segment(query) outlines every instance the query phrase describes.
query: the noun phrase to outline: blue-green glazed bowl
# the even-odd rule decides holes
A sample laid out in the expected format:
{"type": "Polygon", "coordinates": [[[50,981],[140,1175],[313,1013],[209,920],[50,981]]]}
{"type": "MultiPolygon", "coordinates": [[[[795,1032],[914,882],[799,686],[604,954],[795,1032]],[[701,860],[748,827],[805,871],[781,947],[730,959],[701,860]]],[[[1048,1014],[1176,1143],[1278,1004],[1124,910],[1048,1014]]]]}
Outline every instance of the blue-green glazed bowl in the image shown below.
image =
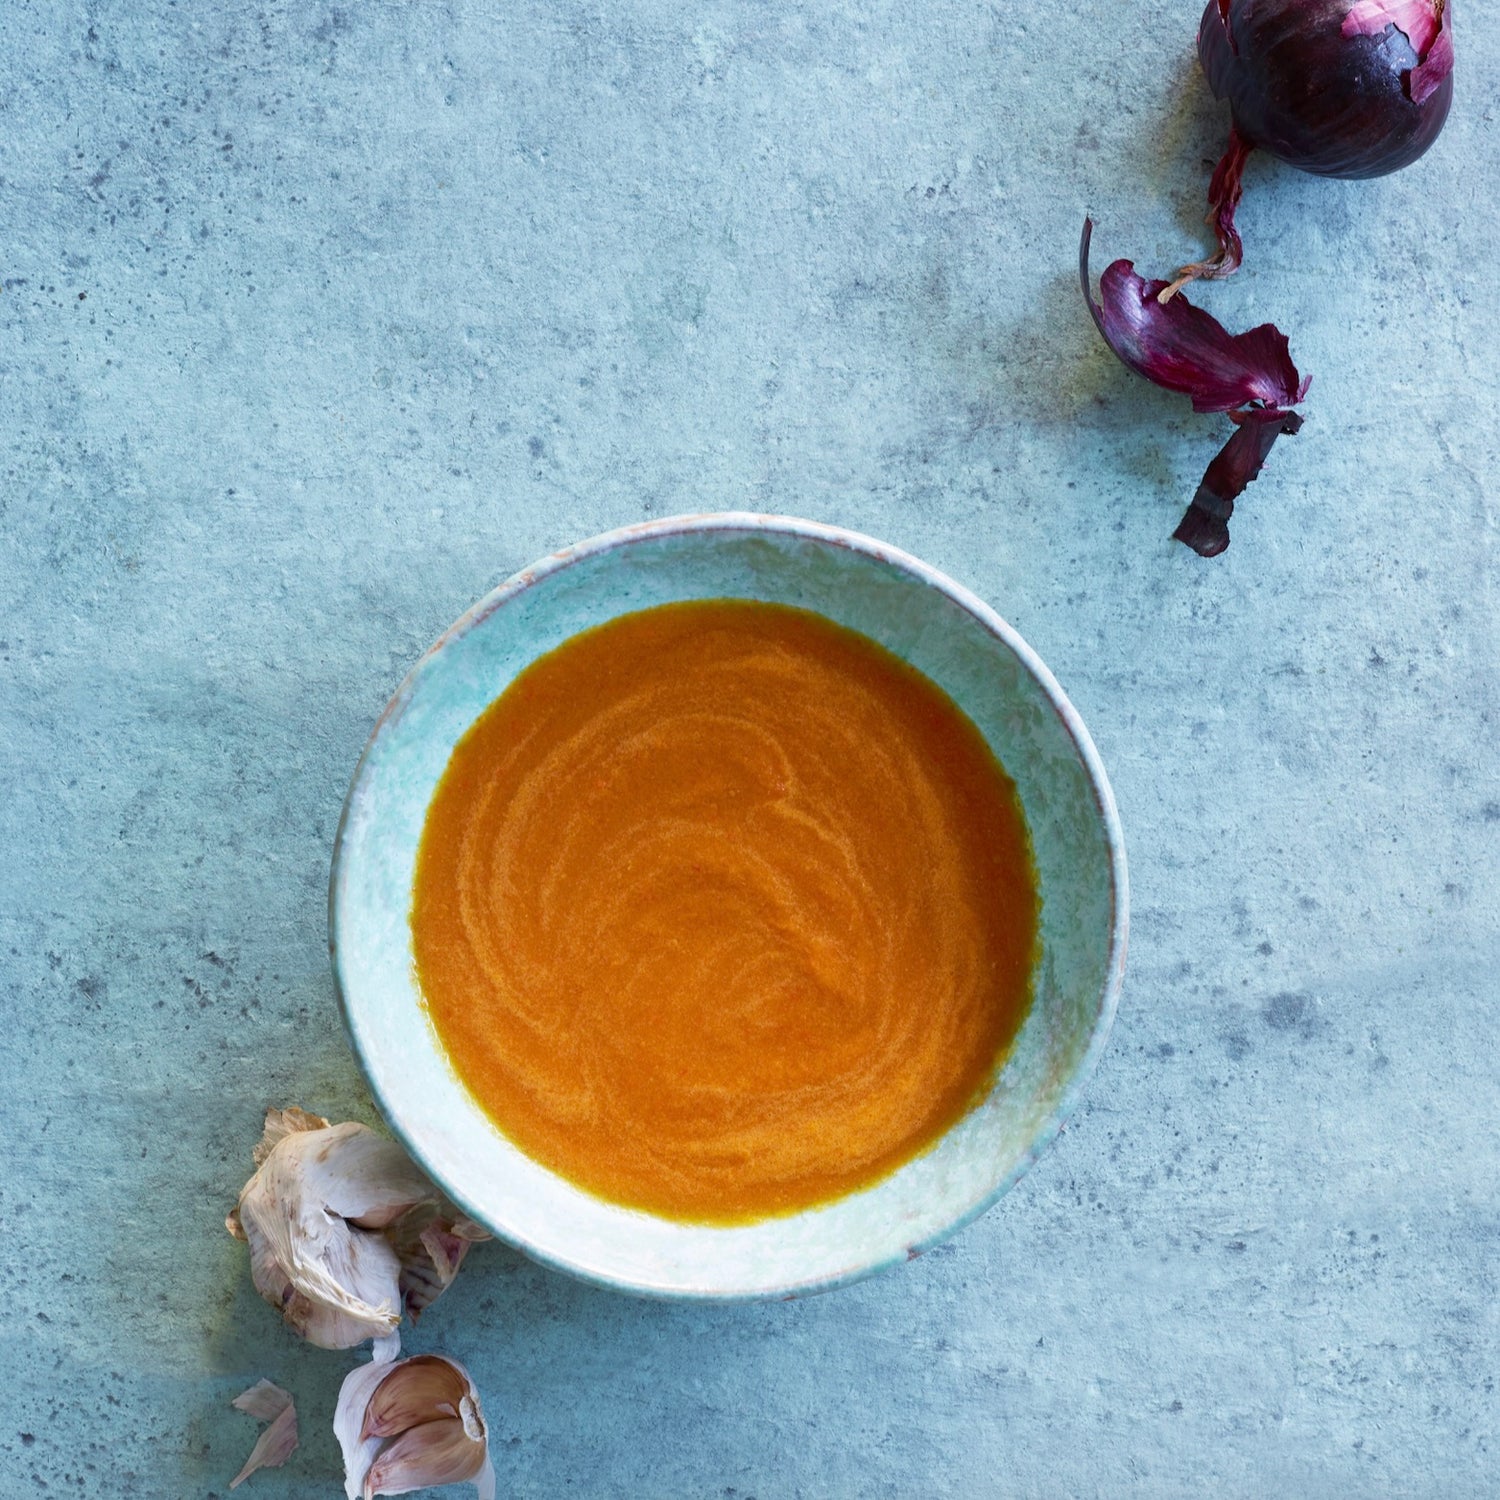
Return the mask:
{"type": "Polygon", "coordinates": [[[475,1218],[536,1260],[596,1283],[642,1294],[705,1300],[784,1297],[833,1288],[914,1257],[981,1214],[1027,1169],[1073,1107],[1105,1044],[1123,975],[1127,933],[1126,859],[1113,796],[1088,732],[1049,671],[1013,629],[977,597],[921,561],[867,537],[800,519],[733,513],[677,517],[612,532],[558,552],[515,575],[462,617],[418,662],[382,714],[355,772],[337,836],[330,891],[330,947],[349,1033],[385,1117],[432,1178],[475,1218]],[[533,1162],[496,1129],[451,1071],[419,998],[409,924],[416,853],[428,805],[457,740],[522,669],[575,634],[619,615],[671,601],[720,598],[772,601],[812,609],[879,642],[939,683],[977,725],[1016,784],[1033,841],[1041,895],[1041,944],[1031,1009],[989,1095],[924,1154],[868,1189],[817,1208],[740,1227],[707,1227],[671,1221],[599,1200],[533,1162]]]}

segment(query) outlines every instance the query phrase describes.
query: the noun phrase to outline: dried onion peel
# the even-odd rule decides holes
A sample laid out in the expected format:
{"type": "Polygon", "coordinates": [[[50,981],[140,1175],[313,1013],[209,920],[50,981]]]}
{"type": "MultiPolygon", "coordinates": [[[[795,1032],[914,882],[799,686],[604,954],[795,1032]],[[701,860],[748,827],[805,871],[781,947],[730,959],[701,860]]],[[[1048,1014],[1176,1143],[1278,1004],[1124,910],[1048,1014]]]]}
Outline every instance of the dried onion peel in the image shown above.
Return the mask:
{"type": "Polygon", "coordinates": [[[1237,429],[1208,468],[1174,536],[1206,558],[1220,554],[1229,546],[1228,522],[1238,495],[1256,478],[1277,435],[1297,433],[1303,420],[1292,408],[1304,398],[1311,380],[1300,376],[1291,359],[1287,338],[1269,323],[1232,335],[1208,313],[1179,296],[1164,302],[1159,298],[1167,283],[1140,278],[1130,260],[1116,260],[1102,272],[1097,302],[1091,291],[1089,269],[1092,221],[1085,219],[1080,246],[1080,277],[1085,299],[1102,339],[1126,366],[1159,386],[1188,395],[1196,412],[1227,414],[1237,429]]]}

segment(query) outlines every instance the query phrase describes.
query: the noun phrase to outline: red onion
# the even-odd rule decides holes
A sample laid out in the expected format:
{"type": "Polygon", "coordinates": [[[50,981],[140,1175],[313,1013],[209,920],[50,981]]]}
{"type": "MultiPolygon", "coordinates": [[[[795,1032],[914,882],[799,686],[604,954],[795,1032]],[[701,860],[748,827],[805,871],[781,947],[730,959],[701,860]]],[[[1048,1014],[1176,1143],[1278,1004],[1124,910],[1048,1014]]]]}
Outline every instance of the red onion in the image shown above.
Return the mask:
{"type": "Polygon", "coordinates": [[[1453,60],[1449,0],[1208,0],[1199,29],[1198,54],[1213,94],[1231,104],[1232,126],[1228,146],[1210,182],[1208,220],[1215,228],[1220,250],[1206,261],[1182,268],[1166,296],[1193,278],[1228,276],[1240,266],[1243,248],[1234,221],[1245,160],[1257,147],[1309,173],[1342,178],[1376,177],[1410,164],[1424,153],[1440,133],[1451,105],[1453,60]]]}
{"type": "Polygon", "coordinates": [[[1204,557],[1216,556],[1229,546],[1228,520],[1237,497],[1258,474],[1277,435],[1297,433],[1303,420],[1291,407],[1303,400],[1310,382],[1293,366],[1286,337],[1269,323],[1233,336],[1209,314],[1182,296],[1161,300],[1168,283],[1140,278],[1129,260],[1116,260],[1101,274],[1099,302],[1093,300],[1088,267],[1093,222],[1085,219],[1080,248],[1080,274],[1085,298],[1102,338],[1125,365],[1157,385],[1189,395],[1196,412],[1225,412],[1237,428],[1209,468],[1174,535],[1204,557]]]}
{"type": "Polygon", "coordinates": [[[1213,93],[1231,104],[1230,141],[1209,185],[1210,218],[1220,246],[1215,256],[1182,269],[1173,283],[1142,279],[1129,261],[1117,260],[1102,273],[1099,302],[1093,301],[1087,269],[1092,223],[1085,221],[1079,262],[1084,294],[1101,335],[1124,364],[1158,385],[1190,395],[1196,411],[1226,413],[1237,428],[1209,468],[1174,535],[1205,557],[1217,555],[1230,544],[1227,523],[1237,497],[1256,478],[1277,436],[1298,432],[1303,420],[1294,410],[1310,384],[1293,366],[1286,338],[1270,323],[1232,336],[1213,317],[1175,294],[1191,279],[1229,276],[1242,262],[1242,244],[1234,222],[1246,159],[1258,148],[1310,173],[1347,178],[1380,176],[1419,159],[1439,134],[1451,106],[1453,59],[1449,0],[1208,0],[1198,32],[1199,57],[1213,93]]]}

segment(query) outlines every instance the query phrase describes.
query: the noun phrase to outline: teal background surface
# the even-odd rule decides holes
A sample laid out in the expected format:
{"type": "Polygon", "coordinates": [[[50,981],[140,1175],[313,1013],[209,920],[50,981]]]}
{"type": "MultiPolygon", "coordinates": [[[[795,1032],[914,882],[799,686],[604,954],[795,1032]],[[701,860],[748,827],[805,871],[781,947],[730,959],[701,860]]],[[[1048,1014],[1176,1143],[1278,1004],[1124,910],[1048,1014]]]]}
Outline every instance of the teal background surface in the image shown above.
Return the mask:
{"type": "Polygon", "coordinates": [[[1076,288],[1077,230],[1091,209],[1098,266],[1121,254],[1158,273],[1202,252],[1201,197],[1226,124],[1194,70],[1192,4],[641,3],[191,4],[160,0],[0,0],[0,1143],[0,1495],[223,1496],[257,1429],[227,1401],[262,1375],[296,1393],[304,1446],[239,1492],[271,1499],[339,1494],[329,1420],[346,1357],[298,1346],[250,1288],[243,1249],[222,1231],[268,1102],[370,1119],[327,972],[325,894],[333,827],[360,748],[392,689],[436,633],[499,580],[548,550],[625,522],[703,508],[787,511],[884,537],[972,586],[1038,649],[1091,727],[1117,794],[1132,861],[1132,958],[1111,1048],[1068,1131],[1008,1197],[947,1247],[879,1279],[807,1302],[723,1309],[663,1306],[590,1290],[489,1245],[406,1343],[464,1358],[484,1391],[502,1493],[520,1496],[1482,1496],[1496,1493],[1500,822],[1495,241],[1500,28],[1480,5],[1458,9],[1455,113],[1429,159],[1386,180],[1338,184],[1253,161],[1241,216],[1247,269],[1198,299],[1234,328],[1275,319],[1312,382],[1303,433],[1281,442],[1235,516],[1230,553],[1206,564],[1166,538],[1228,425],[1130,377],[1099,343],[1076,288]]]}

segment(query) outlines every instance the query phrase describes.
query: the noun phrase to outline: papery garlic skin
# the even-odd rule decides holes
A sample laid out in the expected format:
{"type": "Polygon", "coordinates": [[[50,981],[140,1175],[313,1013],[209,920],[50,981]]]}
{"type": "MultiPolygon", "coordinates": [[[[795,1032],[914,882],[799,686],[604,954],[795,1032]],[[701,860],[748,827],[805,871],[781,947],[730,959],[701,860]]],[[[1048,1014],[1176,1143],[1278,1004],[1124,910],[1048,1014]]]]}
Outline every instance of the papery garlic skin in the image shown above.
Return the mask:
{"type": "Polygon", "coordinates": [[[375,1496],[404,1494],[427,1487],[463,1482],[474,1482],[481,1500],[494,1500],[495,1480],[488,1454],[488,1439],[478,1392],[463,1365],[444,1356],[426,1355],[382,1365],[373,1363],[358,1367],[342,1383],[333,1427],[345,1459],[347,1500],[372,1500],[375,1496]]]}
{"type": "Polygon", "coordinates": [[[252,1150],[252,1160],[257,1167],[262,1165],[273,1149],[283,1139],[290,1134],[328,1128],[331,1122],[327,1118],[309,1113],[296,1106],[290,1106],[283,1109],[269,1108],[263,1126],[263,1136],[252,1150]]]}
{"type": "Polygon", "coordinates": [[[488,1234],[452,1209],[399,1145],[359,1123],[329,1124],[324,1118],[293,1109],[268,1111],[263,1137],[254,1154],[259,1168],[242,1191],[236,1211],[226,1221],[230,1232],[249,1241],[254,1286],[296,1332],[322,1348],[344,1348],[375,1339],[377,1358],[392,1359],[399,1350],[398,1328],[404,1306],[419,1312],[450,1284],[468,1244],[488,1234]]]}
{"type": "Polygon", "coordinates": [[[299,1444],[295,1407],[290,1394],[263,1378],[232,1401],[234,1407],[268,1424],[260,1434],[246,1462],[228,1487],[233,1490],[261,1468],[279,1467],[284,1464],[299,1444]]]}
{"type": "Polygon", "coordinates": [[[363,1431],[366,1411],[375,1390],[384,1378],[406,1362],[402,1361],[382,1363],[377,1361],[359,1366],[348,1375],[341,1385],[333,1423],[334,1432],[342,1453],[345,1467],[346,1500],[360,1500],[364,1492],[364,1481],[376,1456],[386,1439],[380,1436],[366,1437],[363,1431]]]}
{"type": "Polygon", "coordinates": [[[400,1287],[403,1305],[413,1322],[451,1285],[471,1245],[491,1238],[490,1234],[473,1220],[451,1211],[436,1216],[419,1211],[392,1227],[387,1236],[401,1261],[400,1287]]]}

